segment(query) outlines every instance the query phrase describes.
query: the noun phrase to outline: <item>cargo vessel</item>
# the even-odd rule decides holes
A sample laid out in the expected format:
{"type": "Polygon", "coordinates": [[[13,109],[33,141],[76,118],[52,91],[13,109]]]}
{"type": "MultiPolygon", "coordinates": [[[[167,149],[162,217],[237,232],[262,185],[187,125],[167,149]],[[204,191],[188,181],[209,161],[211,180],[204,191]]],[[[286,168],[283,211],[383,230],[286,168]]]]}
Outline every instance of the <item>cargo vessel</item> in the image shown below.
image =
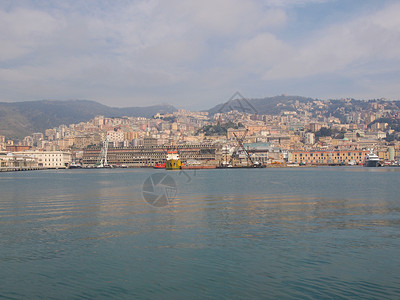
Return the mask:
{"type": "Polygon", "coordinates": [[[181,169],[182,164],[180,158],[178,151],[169,151],[167,152],[166,167],[165,165],[166,170],[170,170],[181,169]]]}

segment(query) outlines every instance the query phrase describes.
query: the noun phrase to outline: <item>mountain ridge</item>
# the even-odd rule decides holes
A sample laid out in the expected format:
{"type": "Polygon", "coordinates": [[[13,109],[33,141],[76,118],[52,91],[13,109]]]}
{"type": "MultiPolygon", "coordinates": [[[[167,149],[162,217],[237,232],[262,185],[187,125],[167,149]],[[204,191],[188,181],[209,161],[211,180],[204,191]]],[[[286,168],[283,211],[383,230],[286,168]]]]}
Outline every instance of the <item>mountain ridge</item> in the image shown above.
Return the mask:
{"type": "Polygon", "coordinates": [[[150,117],[158,112],[163,113],[170,113],[178,110],[174,106],[165,104],[142,107],[127,107],[121,108],[108,106],[92,100],[33,100],[35,101],[12,102],[0,102],[0,134],[12,139],[20,139],[35,132],[43,132],[47,129],[59,126],[63,124],[68,125],[75,123],[88,121],[98,115],[103,115],[106,117],[120,117],[124,116],[133,117],[150,117]]]}
{"type": "Polygon", "coordinates": [[[243,105],[242,109],[246,109],[255,113],[264,114],[270,114],[272,115],[280,113],[283,109],[278,107],[278,104],[287,104],[292,101],[298,101],[303,103],[305,102],[317,100],[313,98],[300,96],[290,96],[282,95],[269,97],[259,98],[242,98],[240,94],[237,94],[237,97],[227,102],[218,104],[207,111],[212,115],[219,112],[226,112],[233,107],[237,107],[238,110],[240,110],[242,105],[243,105]],[[230,101],[233,105],[228,105],[230,101]]]}
{"type": "MultiPolygon", "coordinates": [[[[400,110],[400,100],[375,99],[361,100],[351,98],[347,99],[328,99],[324,100],[316,98],[298,96],[292,95],[294,96],[283,95],[260,98],[250,98],[246,99],[240,97],[241,95],[237,93],[237,97],[227,102],[218,104],[206,111],[211,115],[221,112],[225,113],[227,111],[236,109],[237,111],[259,114],[277,115],[285,111],[297,111],[296,103],[305,104],[315,101],[322,101],[320,102],[330,104],[326,109],[332,111],[337,110],[348,102],[355,107],[352,108],[366,109],[370,102],[385,103],[394,103],[400,110]]],[[[345,110],[351,110],[348,106],[345,110]]],[[[314,111],[319,109],[314,107],[314,111]]]]}
{"type": "MultiPolygon", "coordinates": [[[[156,105],[144,107],[127,107],[121,108],[108,106],[92,100],[35,100],[37,101],[14,102],[0,102],[0,134],[12,139],[20,139],[35,132],[43,132],[47,129],[59,126],[88,121],[98,115],[103,115],[106,117],[121,117],[125,116],[134,117],[143,117],[150,118],[157,113],[171,113],[178,110],[174,106],[166,104],[156,105]]],[[[221,103],[205,111],[211,116],[219,112],[226,112],[230,110],[235,110],[258,114],[276,115],[280,114],[284,111],[298,111],[298,104],[306,104],[317,100],[318,101],[330,103],[328,107],[319,107],[313,104],[312,111],[313,115],[318,111],[323,111],[324,114],[334,116],[345,122],[346,114],[353,110],[362,110],[367,109],[369,101],[377,101],[380,103],[391,102],[400,110],[400,101],[396,100],[388,101],[384,99],[357,100],[355,99],[337,99],[323,100],[316,98],[297,96],[291,96],[283,95],[260,98],[245,99],[237,92],[230,102],[221,103]]]]}

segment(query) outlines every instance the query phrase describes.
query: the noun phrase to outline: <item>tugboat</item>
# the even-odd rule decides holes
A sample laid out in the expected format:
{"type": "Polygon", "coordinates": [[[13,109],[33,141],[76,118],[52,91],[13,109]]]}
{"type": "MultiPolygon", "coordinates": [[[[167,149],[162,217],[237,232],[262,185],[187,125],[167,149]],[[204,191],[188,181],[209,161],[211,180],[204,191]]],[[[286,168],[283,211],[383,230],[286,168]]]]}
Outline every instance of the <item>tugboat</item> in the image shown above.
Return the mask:
{"type": "Polygon", "coordinates": [[[364,162],[364,167],[378,167],[380,166],[380,162],[379,157],[370,150],[370,153],[366,155],[364,162]]]}
{"type": "Polygon", "coordinates": [[[166,170],[170,170],[181,169],[182,164],[180,160],[180,155],[179,157],[178,151],[168,151],[167,153],[167,157],[166,164],[165,166],[166,170]]]}

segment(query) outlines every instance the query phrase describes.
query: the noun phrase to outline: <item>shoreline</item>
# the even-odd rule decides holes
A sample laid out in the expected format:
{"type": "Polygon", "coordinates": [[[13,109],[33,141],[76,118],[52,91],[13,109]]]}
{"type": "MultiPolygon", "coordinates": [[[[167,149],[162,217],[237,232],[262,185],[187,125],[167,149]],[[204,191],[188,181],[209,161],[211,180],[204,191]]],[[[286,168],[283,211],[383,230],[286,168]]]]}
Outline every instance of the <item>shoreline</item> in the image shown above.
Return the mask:
{"type": "Polygon", "coordinates": [[[0,172],[13,172],[28,171],[41,170],[45,170],[45,168],[41,167],[0,167],[0,172]]]}
{"type": "MultiPolygon", "coordinates": [[[[206,170],[235,169],[277,169],[286,168],[290,169],[299,168],[316,168],[339,167],[346,167],[373,168],[375,167],[365,167],[362,165],[301,165],[297,166],[289,165],[271,165],[267,166],[256,168],[244,166],[245,167],[226,167],[208,166],[204,167],[200,166],[192,167],[186,167],[179,170],[206,170]]],[[[5,172],[20,172],[25,171],[48,170],[84,170],[119,169],[143,169],[166,170],[162,169],[153,168],[153,166],[129,166],[127,167],[99,168],[88,167],[76,168],[60,168],[58,169],[54,168],[32,167],[0,167],[0,173],[5,172]]],[[[390,165],[386,166],[380,166],[375,168],[395,168],[400,167],[400,165],[390,165]]]]}

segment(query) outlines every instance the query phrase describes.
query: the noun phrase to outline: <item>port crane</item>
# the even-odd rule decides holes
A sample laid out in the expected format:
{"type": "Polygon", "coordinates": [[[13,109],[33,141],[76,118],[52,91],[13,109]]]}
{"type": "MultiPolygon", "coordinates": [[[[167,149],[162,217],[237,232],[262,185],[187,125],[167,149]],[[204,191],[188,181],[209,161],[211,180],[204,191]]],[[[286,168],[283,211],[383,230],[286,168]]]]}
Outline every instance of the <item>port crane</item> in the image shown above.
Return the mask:
{"type": "Polygon", "coordinates": [[[97,162],[96,164],[98,168],[102,168],[110,166],[108,164],[107,158],[108,150],[108,136],[107,136],[103,143],[103,146],[98,157],[97,162]]]}
{"type": "MultiPolygon", "coordinates": [[[[245,148],[243,144],[243,142],[248,132],[248,129],[246,129],[246,130],[242,137],[239,138],[235,132],[233,132],[233,134],[236,140],[238,145],[239,145],[238,149],[242,149],[246,155],[248,162],[250,161],[251,166],[256,166],[251,157],[251,156],[245,148]]],[[[231,157],[229,164],[232,165],[233,165],[233,159],[237,157],[238,157],[237,149],[235,149],[235,150],[231,157]]]]}

